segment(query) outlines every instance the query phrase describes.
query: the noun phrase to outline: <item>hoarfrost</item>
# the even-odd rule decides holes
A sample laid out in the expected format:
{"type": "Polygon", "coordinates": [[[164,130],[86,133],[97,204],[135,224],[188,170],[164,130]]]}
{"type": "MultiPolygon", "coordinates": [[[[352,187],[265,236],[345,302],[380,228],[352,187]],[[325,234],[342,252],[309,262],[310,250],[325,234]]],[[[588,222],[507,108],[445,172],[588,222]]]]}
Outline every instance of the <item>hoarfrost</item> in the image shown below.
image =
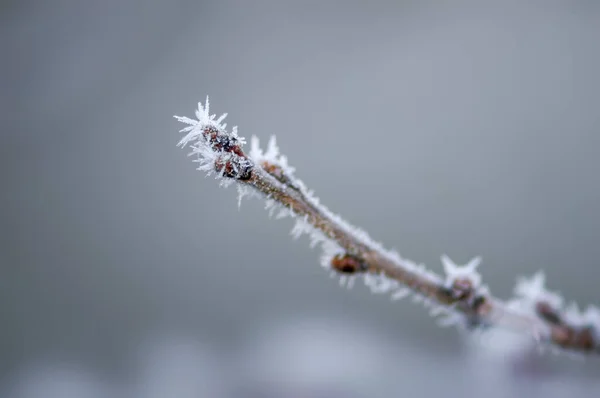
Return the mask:
{"type": "Polygon", "coordinates": [[[394,301],[400,300],[410,295],[411,292],[409,288],[403,287],[401,287],[391,294],[391,300],[394,301]]]}
{"type": "Polygon", "coordinates": [[[382,273],[374,274],[368,273],[364,275],[364,282],[366,286],[370,288],[371,292],[377,294],[382,294],[387,293],[399,286],[398,285],[398,282],[394,280],[389,278],[382,273]]]}
{"type": "Polygon", "coordinates": [[[237,184],[238,202],[238,209],[241,209],[241,205],[243,198],[248,197],[257,197],[259,196],[257,192],[250,187],[245,185],[239,184],[237,184]]]}
{"type": "MultiPolygon", "coordinates": [[[[443,282],[437,275],[426,269],[423,264],[418,264],[403,258],[395,251],[386,250],[381,244],[375,241],[363,230],[352,225],[320,203],[319,199],[306,186],[301,180],[295,177],[295,169],[288,164],[288,159],[280,153],[275,136],[270,137],[265,151],[261,150],[259,139],[253,135],[250,142],[249,160],[255,168],[262,167],[265,162],[279,168],[285,180],[284,189],[290,187],[302,195],[303,199],[345,232],[362,244],[381,254],[396,265],[433,283],[439,284],[443,282]]],[[[219,152],[213,148],[204,133],[206,129],[213,129],[227,139],[241,145],[245,144],[244,138],[238,136],[237,127],[233,127],[228,134],[224,122],[227,114],[223,114],[217,118],[215,114],[210,114],[208,96],[205,105],[199,102],[195,120],[186,117],[174,116],[177,120],[188,125],[180,131],[186,135],[177,144],[181,147],[191,146],[192,150],[189,156],[195,156],[194,162],[199,163],[198,169],[209,174],[215,173],[215,161],[228,161],[235,154],[219,152]]],[[[265,208],[271,217],[276,214],[276,218],[294,217],[295,222],[290,234],[296,238],[304,234],[308,235],[311,248],[320,245],[322,250],[321,265],[327,269],[331,269],[331,260],[337,255],[345,255],[345,250],[322,232],[310,224],[307,216],[299,216],[290,209],[283,206],[270,197],[265,197],[265,208]]],[[[384,275],[365,273],[363,277],[364,283],[375,293],[391,293],[391,300],[398,300],[409,295],[412,291],[384,275]]],[[[448,277],[466,276],[473,280],[478,286],[481,278],[475,269],[480,261],[476,258],[463,267],[457,266],[444,256],[443,261],[448,277]]],[[[257,191],[243,184],[238,184],[238,208],[243,198],[249,196],[260,196],[257,191]]],[[[432,308],[434,315],[440,312],[428,299],[415,292],[413,299],[424,303],[432,308]]],[[[220,180],[221,185],[228,185],[235,182],[235,179],[224,178],[224,170],[215,174],[220,180]]],[[[340,280],[341,284],[351,287],[356,277],[344,275],[340,280]]]]}
{"type": "Polygon", "coordinates": [[[464,316],[455,312],[449,312],[445,314],[443,315],[445,316],[439,317],[437,322],[439,326],[444,327],[448,327],[452,326],[463,325],[464,323],[464,316]]]}
{"type": "Polygon", "coordinates": [[[563,303],[563,298],[557,293],[548,291],[545,287],[545,274],[541,271],[539,271],[530,278],[520,278],[514,290],[515,295],[522,300],[528,302],[533,303],[541,301],[547,302],[549,304],[554,308],[558,309],[562,307],[563,303]]]}
{"type": "Polygon", "coordinates": [[[575,327],[586,327],[591,326],[597,342],[600,338],[600,309],[590,304],[584,311],[580,310],[579,306],[574,302],[565,305],[564,300],[559,293],[548,290],[545,285],[546,280],[545,275],[542,271],[539,271],[529,278],[520,278],[515,287],[514,292],[517,298],[509,303],[511,307],[516,308],[531,315],[536,314],[536,304],[543,302],[549,304],[555,311],[559,312],[566,323],[575,327]]]}
{"type": "Polygon", "coordinates": [[[466,279],[470,280],[474,288],[478,288],[481,283],[481,275],[476,271],[481,262],[481,257],[476,257],[472,259],[465,265],[458,265],[451,260],[447,255],[442,255],[441,259],[446,276],[445,285],[446,287],[450,287],[455,280],[460,279],[466,279]]]}
{"type": "MultiPolygon", "coordinates": [[[[216,119],[216,114],[211,115],[209,112],[209,99],[207,95],[205,105],[199,102],[198,107],[195,113],[197,120],[191,119],[187,117],[173,116],[178,121],[188,125],[179,131],[186,134],[180,140],[177,145],[183,148],[190,145],[191,151],[188,156],[195,156],[194,162],[199,163],[197,169],[210,175],[215,172],[215,162],[220,159],[221,161],[226,162],[232,158],[232,154],[214,150],[204,133],[207,129],[215,130],[220,136],[216,140],[227,140],[241,146],[245,144],[245,139],[238,136],[236,125],[229,134],[226,130],[226,124],[222,123],[228,114],[223,114],[216,119]]],[[[228,179],[224,179],[220,182],[222,186],[228,186],[232,182],[228,179]]],[[[216,172],[216,178],[222,178],[224,170],[220,172],[216,172]]]]}

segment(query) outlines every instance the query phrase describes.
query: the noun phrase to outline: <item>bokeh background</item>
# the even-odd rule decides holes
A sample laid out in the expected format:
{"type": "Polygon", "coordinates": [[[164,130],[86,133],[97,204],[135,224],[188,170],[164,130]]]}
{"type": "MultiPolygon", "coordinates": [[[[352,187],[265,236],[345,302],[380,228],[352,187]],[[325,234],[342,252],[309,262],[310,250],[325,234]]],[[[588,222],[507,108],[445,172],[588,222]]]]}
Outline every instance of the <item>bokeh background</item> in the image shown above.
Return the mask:
{"type": "Polygon", "coordinates": [[[0,396],[10,398],[67,397],[423,397],[600,396],[600,361],[534,354],[498,338],[463,339],[455,329],[442,329],[420,306],[372,295],[362,285],[345,291],[318,266],[318,253],[289,238],[290,220],[269,220],[259,200],[245,201],[238,212],[235,192],[203,177],[176,144],[180,127],[171,115],[193,115],[195,104],[209,93],[214,113],[229,112],[229,124],[239,124],[241,136],[257,135],[265,142],[273,133],[299,175],[328,206],[402,254],[440,272],[439,254],[446,253],[459,263],[483,255],[482,275],[497,296],[509,298],[516,278],[544,268],[551,286],[582,305],[599,303],[600,169],[600,3],[591,0],[474,2],[368,1],[133,1],[1,1],[0,6],[0,112],[2,123],[0,146],[0,396]]]}

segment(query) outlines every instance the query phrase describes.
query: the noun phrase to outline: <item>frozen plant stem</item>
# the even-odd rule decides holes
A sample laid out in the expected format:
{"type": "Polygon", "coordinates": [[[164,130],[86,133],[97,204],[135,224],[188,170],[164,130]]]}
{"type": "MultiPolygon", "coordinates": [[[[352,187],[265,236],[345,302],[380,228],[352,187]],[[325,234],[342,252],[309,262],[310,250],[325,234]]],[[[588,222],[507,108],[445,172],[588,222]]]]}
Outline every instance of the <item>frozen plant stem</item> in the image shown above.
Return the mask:
{"type": "Polygon", "coordinates": [[[238,136],[236,126],[229,133],[223,121],[226,116],[209,115],[208,97],[204,106],[199,102],[196,114],[197,120],[176,116],[177,120],[188,125],[180,131],[186,134],[177,145],[184,147],[189,146],[201,171],[216,175],[223,185],[237,183],[240,202],[245,195],[258,195],[266,199],[267,209],[272,213],[277,212],[277,218],[291,216],[297,221],[291,233],[297,237],[304,233],[310,234],[311,246],[321,245],[323,252],[321,263],[325,268],[341,275],[341,282],[351,285],[356,277],[361,277],[374,293],[390,293],[393,300],[411,294],[431,309],[432,314],[444,316],[442,323],[470,327],[501,327],[528,334],[541,344],[574,352],[600,354],[600,310],[590,305],[583,313],[572,305],[564,308],[561,296],[545,290],[543,274],[539,273],[530,279],[521,279],[515,290],[516,297],[508,302],[493,297],[486,286],[481,283],[481,277],[477,271],[480,259],[476,258],[464,266],[455,265],[447,256],[441,256],[446,276],[443,278],[402,257],[396,252],[386,250],[363,231],[352,226],[320,204],[318,200],[294,174],[294,169],[288,165],[286,157],[280,154],[273,137],[264,153],[259,147],[257,138],[253,137],[249,154],[242,149],[245,140],[238,136]]]}

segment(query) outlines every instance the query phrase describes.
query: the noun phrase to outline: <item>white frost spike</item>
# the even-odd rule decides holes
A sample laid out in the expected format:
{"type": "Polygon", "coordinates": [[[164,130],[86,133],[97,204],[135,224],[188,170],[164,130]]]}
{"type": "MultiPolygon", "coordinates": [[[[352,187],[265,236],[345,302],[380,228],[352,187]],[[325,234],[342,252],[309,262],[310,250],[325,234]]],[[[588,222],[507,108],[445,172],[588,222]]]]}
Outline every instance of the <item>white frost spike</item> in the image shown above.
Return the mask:
{"type": "Polygon", "coordinates": [[[597,327],[600,332],[600,309],[594,306],[588,306],[585,311],[582,315],[583,318],[587,324],[595,325],[597,327]]]}
{"type": "Polygon", "coordinates": [[[330,269],[333,276],[338,275],[336,271],[331,270],[331,266],[331,261],[336,255],[340,255],[344,253],[342,249],[335,241],[328,240],[323,241],[321,246],[322,250],[322,254],[320,258],[320,264],[323,268],[330,269]]]}
{"type": "Polygon", "coordinates": [[[444,327],[448,327],[456,325],[461,323],[463,320],[462,316],[456,313],[451,312],[447,312],[443,317],[439,318],[437,322],[439,326],[444,327]]]}
{"type": "Polygon", "coordinates": [[[476,257],[471,260],[465,265],[457,265],[446,255],[442,255],[441,259],[446,276],[445,286],[449,287],[457,279],[466,279],[470,280],[474,288],[478,288],[481,283],[481,275],[476,271],[481,261],[481,257],[476,257]]]}
{"type": "Polygon", "coordinates": [[[352,289],[354,285],[356,277],[352,275],[350,275],[349,277],[348,275],[347,289],[352,289]]]}
{"type": "Polygon", "coordinates": [[[600,340],[600,309],[594,306],[589,305],[586,309],[582,316],[585,325],[589,325],[593,328],[592,330],[594,334],[595,340],[596,341],[600,340]]]}
{"type": "Polygon", "coordinates": [[[400,288],[394,292],[391,296],[391,300],[394,301],[400,300],[410,295],[410,289],[406,288],[400,288]]]}
{"type": "Polygon", "coordinates": [[[273,215],[275,211],[277,208],[277,202],[273,199],[266,199],[265,204],[265,210],[267,210],[270,218],[274,216],[273,215]]]}
{"type": "Polygon", "coordinates": [[[446,313],[446,308],[443,307],[438,305],[433,305],[430,310],[429,312],[430,316],[436,317],[444,313],[446,313]]]}
{"type": "Polygon", "coordinates": [[[289,209],[285,208],[282,207],[275,217],[275,219],[280,219],[285,218],[292,215],[293,214],[289,209]]]}
{"type": "MultiPolygon", "coordinates": [[[[276,165],[282,169],[288,178],[291,178],[293,186],[300,186],[304,187],[303,183],[295,178],[294,175],[295,169],[289,165],[286,156],[280,154],[279,149],[276,143],[276,136],[271,136],[267,146],[266,152],[263,152],[259,145],[259,139],[252,135],[251,142],[251,148],[249,152],[249,156],[256,164],[260,164],[263,162],[267,162],[276,165]]],[[[307,191],[307,195],[311,195],[307,191]]]]}
{"type": "Polygon", "coordinates": [[[264,155],[265,160],[272,162],[277,162],[278,160],[279,153],[279,149],[276,143],[276,138],[274,135],[270,137],[268,144],[266,153],[264,155]]]}
{"type": "Polygon", "coordinates": [[[201,109],[203,111],[204,115],[208,117],[210,108],[209,97],[208,95],[207,95],[205,103],[205,107],[203,109],[201,102],[198,102],[198,110],[196,111],[196,115],[200,121],[201,118],[201,114],[200,116],[201,109]]]}
{"type": "Polygon", "coordinates": [[[376,286],[376,281],[375,276],[369,273],[368,273],[364,275],[363,279],[366,286],[369,287],[372,293],[374,292],[374,286],[376,286]]]}
{"type": "Polygon", "coordinates": [[[241,205],[242,199],[246,196],[251,196],[252,192],[249,187],[239,184],[237,185],[238,199],[238,209],[241,209],[241,205]]]}
{"type": "MultiPolygon", "coordinates": [[[[216,124],[220,125],[225,118],[226,118],[228,114],[227,113],[223,113],[215,122],[216,124]]],[[[226,127],[226,125],[223,125],[223,127],[226,127]]],[[[235,131],[235,126],[234,129],[235,131]]]]}
{"type": "Polygon", "coordinates": [[[382,273],[374,275],[369,273],[364,275],[364,281],[365,285],[369,287],[372,293],[377,294],[386,293],[393,289],[397,287],[398,282],[390,279],[382,273]]]}
{"type": "Polygon", "coordinates": [[[223,178],[222,172],[221,174],[218,174],[216,178],[220,178],[219,186],[226,188],[232,184],[234,183],[234,181],[230,179],[226,178],[223,178]]]}
{"type": "Polygon", "coordinates": [[[554,308],[559,310],[563,304],[563,300],[561,296],[545,289],[545,274],[541,271],[539,271],[530,278],[521,278],[517,283],[514,292],[520,299],[529,303],[530,304],[540,301],[546,302],[554,308]]]}
{"type": "Polygon", "coordinates": [[[311,249],[315,247],[326,239],[325,237],[320,231],[316,230],[312,230],[312,232],[310,235],[310,241],[309,246],[311,249]]]}
{"type": "Polygon", "coordinates": [[[578,305],[574,301],[565,308],[563,315],[566,320],[570,324],[580,327],[585,325],[586,323],[580,310],[578,305]]]}
{"type": "Polygon", "coordinates": [[[250,145],[250,150],[248,155],[251,159],[257,163],[258,163],[262,160],[264,156],[262,151],[260,147],[260,142],[259,138],[253,135],[251,138],[250,145]]]}
{"type": "Polygon", "coordinates": [[[293,227],[290,233],[296,239],[298,239],[302,234],[310,232],[311,228],[307,221],[306,222],[306,217],[304,218],[297,218],[293,227]]]}

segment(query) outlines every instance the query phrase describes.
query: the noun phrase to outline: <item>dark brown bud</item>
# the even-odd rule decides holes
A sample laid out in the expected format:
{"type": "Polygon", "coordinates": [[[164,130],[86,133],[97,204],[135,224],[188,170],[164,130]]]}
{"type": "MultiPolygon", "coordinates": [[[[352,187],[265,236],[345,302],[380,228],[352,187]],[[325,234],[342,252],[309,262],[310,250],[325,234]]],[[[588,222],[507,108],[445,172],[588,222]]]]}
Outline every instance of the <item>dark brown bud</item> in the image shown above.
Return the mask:
{"type": "Polygon", "coordinates": [[[551,339],[558,345],[563,347],[567,347],[571,345],[573,337],[573,330],[565,326],[558,326],[553,328],[552,327],[551,335],[551,339]]]}
{"type": "Polygon", "coordinates": [[[366,265],[358,257],[347,254],[341,255],[337,254],[339,255],[334,256],[330,262],[332,269],[338,272],[345,274],[352,274],[361,272],[365,272],[367,269],[366,265]]]}
{"type": "Polygon", "coordinates": [[[451,297],[457,301],[466,299],[470,297],[474,292],[472,281],[468,279],[464,278],[458,278],[453,281],[450,291],[451,297]]]}
{"type": "Polygon", "coordinates": [[[562,320],[560,316],[556,310],[548,303],[544,301],[541,301],[536,303],[535,309],[537,314],[544,320],[549,323],[554,325],[558,325],[562,324],[562,320]]]}
{"type": "Polygon", "coordinates": [[[212,149],[217,152],[225,152],[232,153],[242,158],[246,158],[246,156],[242,150],[239,141],[236,137],[223,133],[211,126],[208,126],[202,131],[212,149]]]}
{"type": "Polygon", "coordinates": [[[592,327],[586,327],[576,332],[574,339],[574,343],[576,347],[581,349],[585,351],[590,351],[596,346],[592,327]]]}
{"type": "Polygon", "coordinates": [[[487,302],[486,298],[483,296],[477,296],[473,299],[472,306],[473,310],[476,312],[480,312],[480,310],[482,310],[487,302]]]}
{"type": "Polygon", "coordinates": [[[252,172],[252,163],[247,159],[233,156],[233,157],[225,161],[221,156],[215,160],[215,170],[223,173],[223,176],[240,180],[247,180],[251,178],[252,172]]]}

